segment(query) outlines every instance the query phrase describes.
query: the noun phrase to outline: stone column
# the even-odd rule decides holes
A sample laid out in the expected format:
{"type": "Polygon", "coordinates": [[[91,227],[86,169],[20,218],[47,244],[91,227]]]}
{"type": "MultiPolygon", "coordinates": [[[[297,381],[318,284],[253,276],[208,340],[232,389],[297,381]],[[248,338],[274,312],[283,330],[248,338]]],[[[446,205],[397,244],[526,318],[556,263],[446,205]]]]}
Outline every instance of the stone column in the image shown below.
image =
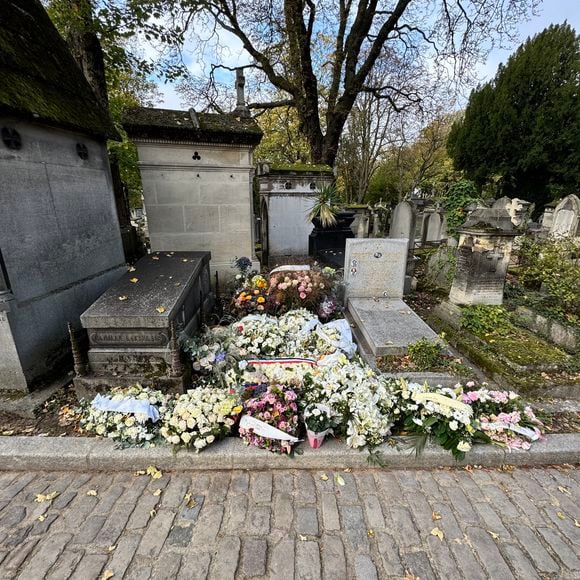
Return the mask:
{"type": "Polygon", "coordinates": [[[449,298],[452,303],[465,305],[476,304],[500,305],[503,301],[503,289],[512,249],[513,239],[517,235],[509,214],[505,209],[485,209],[475,210],[459,233],[456,271],[450,292],[449,298]]]}

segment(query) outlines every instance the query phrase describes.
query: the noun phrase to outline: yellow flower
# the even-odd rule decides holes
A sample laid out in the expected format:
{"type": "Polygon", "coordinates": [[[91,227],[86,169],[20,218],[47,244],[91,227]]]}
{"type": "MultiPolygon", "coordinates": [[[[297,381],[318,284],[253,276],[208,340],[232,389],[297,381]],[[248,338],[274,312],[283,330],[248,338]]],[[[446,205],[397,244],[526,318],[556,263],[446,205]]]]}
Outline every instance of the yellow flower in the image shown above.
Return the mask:
{"type": "Polygon", "coordinates": [[[263,303],[265,302],[265,298],[262,296],[261,296],[257,298],[257,302],[259,303],[263,303]]]}

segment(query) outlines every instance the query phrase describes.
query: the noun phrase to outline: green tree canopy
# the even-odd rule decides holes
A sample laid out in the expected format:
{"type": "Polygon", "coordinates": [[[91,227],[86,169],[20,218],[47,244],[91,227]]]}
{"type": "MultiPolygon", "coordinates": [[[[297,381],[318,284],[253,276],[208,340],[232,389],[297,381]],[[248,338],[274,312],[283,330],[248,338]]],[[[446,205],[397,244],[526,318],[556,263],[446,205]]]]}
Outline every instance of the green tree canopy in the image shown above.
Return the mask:
{"type": "Polygon", "coordinates": [[[463,119],[454,124],[448,140],[448,149],[456,168],[462,170],[481,187],[490,184],[497,184],[497,195],[517,196],[534,202],[539,206],[568,193],[578,191],[580,180],[580,39],[572,27],[565,23],[560,25],[552,25],[520,46],[504,66],[500,65],[494,79],[472,92],[463,119]]]}

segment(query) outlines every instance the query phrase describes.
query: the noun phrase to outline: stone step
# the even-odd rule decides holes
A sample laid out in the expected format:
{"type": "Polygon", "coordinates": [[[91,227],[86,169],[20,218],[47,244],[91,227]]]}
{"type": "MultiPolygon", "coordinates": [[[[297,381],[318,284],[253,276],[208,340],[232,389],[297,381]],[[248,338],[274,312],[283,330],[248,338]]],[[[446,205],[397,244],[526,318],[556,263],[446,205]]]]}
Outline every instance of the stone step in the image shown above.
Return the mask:
{"type": "Polygon", "coordinates": [[[348,302],[348,310],[368,346],[375,357],[389,355],[406,355],[408,345],[422,338],[433,340],[437,339],[437,335],[403,300],[384,298],[350,298],[348,302]]]}

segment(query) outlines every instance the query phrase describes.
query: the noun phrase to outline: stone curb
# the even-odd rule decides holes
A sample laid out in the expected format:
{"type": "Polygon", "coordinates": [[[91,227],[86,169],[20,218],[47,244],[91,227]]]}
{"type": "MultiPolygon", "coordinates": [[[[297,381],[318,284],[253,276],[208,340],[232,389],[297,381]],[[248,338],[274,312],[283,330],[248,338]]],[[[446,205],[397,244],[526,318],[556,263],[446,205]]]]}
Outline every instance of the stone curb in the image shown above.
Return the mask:
{"type": "MultiPolygon", "coordinates": [[[[201,453],[181,451],[175,455],[169,447],[116,449],[112,441],[92,438],[27,437],[16,436],[12,437],[0,437],[0,470],[71,471],[133,471],[154,465],[161,470],[176,471],[239,469],[265,470],[276,469],[326,469],[363,468],[374,467],[368,461],[368,452],[348,449],[344,443],[336,440],[327,441],[320,449],[313,450],[306,443],[300,446],[304,453],[292,457],[275,455],[254,447],[247,447],[239,438],[229,438],[213,445],[201,453]]],[[[435,445],[428,445],[420,458],[385,444],[379,448],[387,469],[392,468],[418,469],[472,464],[490,467],[508,464],[520,466],[576,463],[580,462],[580,433],[547,435],[545,440],[534,444],[530,451],[517,451],[507,452],[497,446],[487,445],[477,445],[468,453],[465,462],[456,462],[450,453],[435,445]]]]}

